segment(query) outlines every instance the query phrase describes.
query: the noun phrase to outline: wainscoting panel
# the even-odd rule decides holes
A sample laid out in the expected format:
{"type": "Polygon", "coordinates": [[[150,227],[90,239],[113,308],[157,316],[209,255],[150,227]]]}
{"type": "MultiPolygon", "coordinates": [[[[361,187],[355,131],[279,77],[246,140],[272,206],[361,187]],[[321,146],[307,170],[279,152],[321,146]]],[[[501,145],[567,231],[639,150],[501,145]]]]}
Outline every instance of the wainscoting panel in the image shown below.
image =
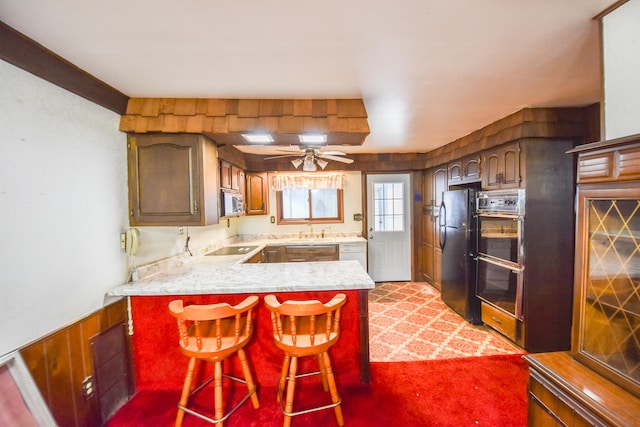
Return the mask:
{"type": "MultiPolygon", "coordinates": [[[[91,338],[115,325],[127,322],[127,299],[121,299],[95,312],[20,349],[21,354],[34,380],[58,425],[79,427],[101,425],[101,420],[99,407],[95,393],[95,380],[90,343],[91,338]]],[[[130,353],[127,349],[126,358],[130,358],[130,353]]]]}

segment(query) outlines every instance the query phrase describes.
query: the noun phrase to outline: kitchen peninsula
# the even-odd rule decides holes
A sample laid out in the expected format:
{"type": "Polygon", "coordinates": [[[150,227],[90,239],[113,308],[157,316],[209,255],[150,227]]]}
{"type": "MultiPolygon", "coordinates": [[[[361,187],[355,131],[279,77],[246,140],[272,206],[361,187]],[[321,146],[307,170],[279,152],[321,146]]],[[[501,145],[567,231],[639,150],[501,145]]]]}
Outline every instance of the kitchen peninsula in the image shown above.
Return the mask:
{"type": "MultiPolygon", "coordinates": [[[[258,242],[251,251],[241,255],[213,256],[181,256],[165,264],[160,271],[138,281],[118,286],[110,291],[109,296],[126,296],[130,302],[130,325],[137,389],[179,389],[183,381],[187,361],[179,350],[176,324],[166,308],[171,300],[181,298],[188,304],[208,304],[222,302],[237,304],[249,295],[257,295],[262,298],[269,293],[277,293],[280,299],[316,299],[327,303],[338,291],[347,294],[347,302],[342,310],[342,328],[340,342],[332,349],[338,381],[343,385],[369,383],[368,322],[367,292],[376,286],[358,261],[297,262],[273,263],[244,263],[264,249],[265,244],[258,242]]],[[[281,354],[273,344],[271,336],[271,319],[268,311],[261,302],[257,307],[256,326],[253,339],[247,347],[249,361],[254,365],[258,384],[276,384],[281,365],[281,354]]]]}

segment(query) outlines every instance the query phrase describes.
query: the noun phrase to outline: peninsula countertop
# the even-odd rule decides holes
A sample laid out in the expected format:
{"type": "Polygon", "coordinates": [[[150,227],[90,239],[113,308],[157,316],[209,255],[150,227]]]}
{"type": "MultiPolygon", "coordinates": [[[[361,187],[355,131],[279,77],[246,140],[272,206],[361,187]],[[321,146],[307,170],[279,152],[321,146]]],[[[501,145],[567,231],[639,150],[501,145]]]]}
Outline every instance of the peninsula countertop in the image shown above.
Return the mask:
{"type": "Polygon", "coordinates": [[[164,273],[159,273],[152,278],[119,286],[109,291],[110,296],[212,294],[246,293],[251,292],[277,292],[341,290],[373,289],[376,285],[358,261],[340,261],[284,263],[234,264],[225,264],[217,262],[210,262],[211,257],[201,257],[164,273]]]}

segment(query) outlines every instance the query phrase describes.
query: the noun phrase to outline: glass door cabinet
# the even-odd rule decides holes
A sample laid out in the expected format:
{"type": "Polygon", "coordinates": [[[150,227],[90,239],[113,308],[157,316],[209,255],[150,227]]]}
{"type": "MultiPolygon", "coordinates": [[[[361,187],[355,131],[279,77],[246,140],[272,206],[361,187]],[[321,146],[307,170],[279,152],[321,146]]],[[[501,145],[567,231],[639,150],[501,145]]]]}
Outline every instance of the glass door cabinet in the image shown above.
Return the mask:
{"type": "Polygon", "coordinates": [[[580,285],[576,293],[577,331],[574,348],[578,359],[636,394],[640,389],[640,188],[617,188],[613,189],[588,189],[579,192],[580,229],[579,233],[582,238],[582,266],[579,270],[580,285]]]}

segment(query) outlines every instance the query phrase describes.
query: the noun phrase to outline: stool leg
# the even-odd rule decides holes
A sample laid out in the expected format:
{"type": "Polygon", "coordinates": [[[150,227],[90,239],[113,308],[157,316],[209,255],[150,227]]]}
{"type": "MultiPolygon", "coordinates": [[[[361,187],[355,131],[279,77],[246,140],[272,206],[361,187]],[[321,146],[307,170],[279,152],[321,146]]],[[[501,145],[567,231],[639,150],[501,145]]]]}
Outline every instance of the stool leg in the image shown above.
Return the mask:
{"type": "MultiPolygon", "coordinates": [[[[179,406],[186,407],[190,393],[191,385],[193,379],[193,375],[195,368],[196,362],[196,358],[191,358],[188,365],[188,369],[186,374],[182,392],[179,402],[179,406]]],[[[184,410],[178,408],[178,410],[175,423],[175,427],[181,427],[184,417],[184,410]]]]}
{"type": "MultiPolygon", "coordinates": [[[[337,389],[334,375],[332,370],[330,358],[328,352],[323,352],[322,355],[326,372],[332,402],[337,403],[340,399],[337,389]]],[[[339,426],[343,426],[344,424],[343,416],[340,404],[339,406],[334,407],[334,411],[336,416],[337,422],[339,426]]]]}
{"type": "MultiPolygon", "coordinates": [[[[297,370],[297,357],[290,357],[289,378],[287,386],[286,394],[285,407],[285,411],[289,413],[293,411],[293,405],[295,386],[297,370]]],[[[284,427],[291,427],[291,419],[292,417],[285,414],[284,419],[284,427]]]]}
{"type": "Polygon", "coordinates": [[[281,369],[281,373],[278,385],[278,389],[277,400],[279,402],[281,401],[282,393],[284,392],[285,386],[286,378],[289,368],[290,357],[286,352],[285,354],[283,364],[281,369]]]}
{"type": "Polygon", "coordinates": [[[325,368],[323,359],[321,354],[318,354],[317,358],[321,375],[323,389],[325,392],[329,391],[326,373],[326,369],[325,368]]]}
{"type": "MultiPolygon", "coordinates": [[[[214,370],[214,408],[215,412],[214,419],[219,420],[223,417],[223,409],[222,386],[222,362],[216,360],[214,370]]],[[[224,423],[219,423],[218,426],[222,427],[224,423]]]]}
{"type": "MultiPolygon", "coordinates": [[[[255,390],[256,386],[255,386],[247,360],[246,355],[243,349],[238,349],[238,356],[240,360],[248,391],[250,392],[255,390]]],[[[259,402],[258,398],[257,393],[254,392],[251,396],[252,404],[255,410],[259,408],[259,402]]]]}

